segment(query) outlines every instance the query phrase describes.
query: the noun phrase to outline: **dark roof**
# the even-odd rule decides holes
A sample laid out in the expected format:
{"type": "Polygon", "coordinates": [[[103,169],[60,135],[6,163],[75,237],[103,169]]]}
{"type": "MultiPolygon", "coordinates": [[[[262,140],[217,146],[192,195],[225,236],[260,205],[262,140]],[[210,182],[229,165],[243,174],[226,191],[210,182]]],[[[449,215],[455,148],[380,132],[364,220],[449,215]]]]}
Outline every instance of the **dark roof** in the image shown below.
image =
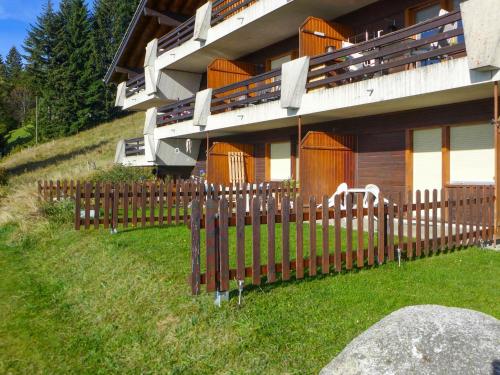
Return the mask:
{"type": "Polygon", "coordinates": [[[142,70],[144,62],[145,50],[146,45],[153,39],[161,37],[170,31],[173,27],[159,24],[156,17],[145,16],[144,11],[146,7],[167,15],[182,21],[195,14],[197,8],[205,3],[207,0],[141,0],[136,11],[115,55],[112,63],[108,70],[104,79],[106,83],[114,82],[117,83],[127,80],[127,74],[115,71],[118,66],[132,70],[142,70]]]}

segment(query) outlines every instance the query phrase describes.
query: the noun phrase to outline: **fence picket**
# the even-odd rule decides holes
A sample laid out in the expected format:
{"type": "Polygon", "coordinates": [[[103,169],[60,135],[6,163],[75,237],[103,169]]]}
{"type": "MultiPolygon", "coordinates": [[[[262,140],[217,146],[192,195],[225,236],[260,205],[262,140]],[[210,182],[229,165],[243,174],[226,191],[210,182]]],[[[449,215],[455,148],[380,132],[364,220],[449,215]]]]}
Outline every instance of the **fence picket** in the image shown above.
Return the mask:
{"type": "Polygon", "coordinates": [[[69,195],[68,194],[68,181],[66,180],[63,181],[62,189],[63,199],[68,199],[69,195]]]}
{"type": "Polygon", "coordinates": [[[303,200],[301,196],[295,195],[295,204],[294,204],[296,216],[296,278],[301,280],[304,276],[304,266],[303,243],[303,200]]]}
{"type": "Polygon", "coordinates": [[[461,189],[456,189],[456,207],[455,236],[455,244],[457,248],[461,247],[461,228],[460,228],[462,221],[462,200],[463,198],[461,189]]]}
{"type": "Polygon", "coordinates": [[[200,290],[201,280],[201,242],[200,229],[201,213],[200,202],[196,200],[192,202],[191,227],[191,249],[192,265],[191,286],[192,294],[195,295],[199,294],[200,290]]]}
{"type": "Polygon", "coordinates": [[[189,198],[188,193],[188,184],[185,180],[182,185],[182,197],[183,205],[183,223],[187,225],[188,217],[187,213],[188,211],[189,198]]]}
{"type": "Polygon", "coordinates": [[[375,227],[374,218],[374,198],[372,194],[369,194],[368,197],[368,265],[373,267],[374,261],[374,231],[375,227]]]}
{"type": "Polygon", "coordinates": [[[352,210],[353,212],[352,196],[351,194],[347,194],[345,199],[346,203],[346,269],[351,270],[353,263],[352,255],[353,249],[353,219],[352,210]]]}
{"type": "Polygon", "coordinates": [[[334,264],[336,272],[341,272],[342,268],[342,233],[341,202],[341,198],[338,194],[334,199],[334,228],[335,226],[334,233],[335,242],[334,255],[334,264]]]}
{"type": "Polygon", "coordinates": [[[394,239],[395,235],[394,224],[395,217],[394,212],[394,208],[395,206],[393,201],[391,197],[390,198],[389,196],[387,205],[388,207],[388,228],[387,251],[387,257],[388,261],[393,261],[394,259],[394,239]]]}
{"type": "Polygon", "coordinates": [[[447,209],[448,215],[448,251],[452,250],[454,246],[453,224],[454,218],[454,201],[455,193],[452,189],[448,189],[448,211],[447,209]]]}
{"type": "Polygon", "coordinates": [[[59,201],[61,200],[61,184],[60,180],[57,180],[56,183],[56,200],[59,201]]]}
{"type": "Polygon", "coordinates": [[[290,224],[289,226],[290,218],[290,202],[289,197],[283,197],[281,206],[282,208],[281,212],[282,224],[282,234],[281,238],[282,256],[282,280],[286,281],[290,279],[290,224]]]}
{"type": "Polygon", "coordinates": [[[377,260],[379,265],[384,263],[385,244],[386,224],[386,217],[384,208],[385,204],[384,201],[384,197],[382,193],[379,193],[378,200],[377,210],[378,222],[378,253],[377,260]]]}
{"type": "Polygon", "coordinates": [[[468,227],[467,223],[468,211],[468,198],[467,189],[468,188],[464,187],[461,189],[462,193],[462,199],[463,203],[462,214],[462,247],[466,247],[468,243],[468,233],[467,229],[468,227]]]}
{"type": "Polygon", "coordinates": [[[110,220],[110,212],[111,206],[110,208],[111,200],[111,187],[110,183],[106,183],[105,185],[104,196],[104,228],[107,229],[109,228],[110,220]]]}
{"type": "MultiPolygon", "coordinates": [[[[225,197],[221,197],[223,198],[219,202],[219,251],[220,273],[220,291],[224,292],[229,290],[229,253],[228,230],[228,203],[225,197]]],[[[187,218],[186,213],[183,217],[187,218]]]]}
{"type": "Polygon", "coordinates": [[[119,204],[120,198],[119,200],[120,194],[120,184],[114,184],[113,189],[112,211],[112,229],[116,230],[118,226],[118,214],[119,204]]]}
{"type": "Polygon", "coordinates": [[[84,221],[84,228],[89,230],[90,226],[90,207],[91,201],[90,203],[91,195],[91,186],[90,182],[86,182],[84,186],[84,208],[85,212],[84,221]]]}
{"type": "Polygon", "coordinates": [[[237,254],[237,276],[238,280],[245,280],[245,223],[246,203],[243,198],[238,198],[236,208],[236,232],[237,236],[236,240],[237,254]]]}
{"type": "Polygon", "coordinates": [[[438,191],[435,189],[433,189],[432,196],[432,252],[435,253],[438,251],[438,191]]]}
{"type": "Polygon", "coordinates": [[[430,193],[428,189],[425,189],[424,194],[424,252],[426,256],[428,256],[430,248],[430,237],[429,239],[430,233],[430,193]]]}
{"type": "MultiPolygon", "coordinates": [[[[159,191],[158,195],[159,199],[159,206],[158,219],[158,223],[161,227],[164,223],[164,203],[165,185],[163,181],[161,181],[159,187],[159,191]]],[[[195,199],[194,195],[192,196],[192,203],[195,199]]]]}
{"type": "Polygon", "coordinates": [[[94,229],[99,229],[100,222],[101,192],[101,184],[98,182],[95,183],[94,202],[94,229]]]}
{"type": "Polygon", "coordinates": [[[141,226],[144,227],[146,226],[146,217],[147,197],[147,184],[143,182],[140,186],[141,192],[141,226]]]}
{"type": "Polygon", "coordinates": [[[124,228],[128,228],[129,218],[129,184],[124,182],[123,187],[123,226],[124,228]]]}
{"type": "Polygon", "coordinates": [[[494,191],[493,187],[489,186],[487,187],[488,193],[488,202],[487,206],[488,212],[488,240],[489,242],[493,241],[493,237],[494,213],[494,191]]]}
{"type": "Polygon", "coordinates": [[[403,192],[399,192],[398,197],[398,209],[397,213],[398,219],[398,247],[400,251],[404,251],[404,197],[403,192]]]}
{"type": "Polygon", "coordinates": [[[52,180],[49,183],[49,201],[52,202],[53,202],[54,198],[54,184],[52,180]]]}
{"type": "Polygon", "coordinates": [[[153,183],[149,184],[149,203],[150,207],[149,218],[149,222],[150,226],[154,226],[155,222],[155,213],[156,193],[156,183],[153,183]]]}
{"type": "Polygon", "coordinates": [[[422,254],[421,249],[421,244],[422,240],[421,236],[422,232],[421,223],[421,204],[422,206],[421,197],[421,191],[417,189],[416,194],[415,200],[416,206],[416,216],[415,221],[416,223],[415,228],[416,226],[415,241],[416,241],[415,248],[415,254],[417,258],[421,257],[422,254]]]}
{"type": "Polygon", "coordinates": [[[180,194],[180,186],[181,185],[177,184],[175,186],[175,224],[178,225],[179,225],[180,215],[180,206],[181,204],[180,199],[181,201],[180,194]]]}
{"type": "Polygon", "coordinates": [[[446,207],[447,203],[447,190],[443,188],[442,188],[440,192],[440,197],[441,197],[439,213],[440,213],[440,238],[439,247],[440,251],[445,251],[446,245],[446,225],[447,211],[446,207]]]}
{"type": "Polygon", "coordinates": [[[360,268],[364,267],[364,232],[363,228],[364,224],[364,216],[363,197],[361,194],[357,194],[357,199],[356,203],[357,209],[357,240],[358,238],[357,245],[357,267],[360,268]]]}
{"type": "Polygon", "coordinates": [[[407,246],[406,244],[407,255],[408,259],[412,259],[414,254],[413,247],[413,224],[412,226],[413,220],[413,192],[408,190],[407,195],[407,215],[406,213],[407,221],[407,246]]]}
{"type": "Polygon", "coordinates": [[[75,203],[75,228],[76,230],[80,230],[81,224],[81,186],[79,181],[78,181],[76,186],[75,203]]]}
{"type": "MultiPolygon", "coordinates": [[[[173,205],[172,199],[173,191],[172,182],[169,182],[167,188],[167,221],[168,225],[172,225],[172,203],[173,205]]],[[[204,208],[205,202],[200,200],[200,206],[204,208]]]]}
{"type": "MultiPolygon", "coordinates": [[[[251,210],[252,232],[252,281],[253,285],[261,285],[260,264],[260,203],[258,198],[251,198],[251,210]]],[[[283,265],[285,264],[285,260],[283,258],[283,265]]]]}
{"type": "Polygon", "coordinates": [[[322,204],[322,263],[322,274],[328,274],[330,266],[329,251],[329,216],[328,197],[323,195],[322,204]]]}
{"type": "Polygon", "coordinates": [[[316,245],[317,247],[316,240],[316,200],[314,196],[311,196],[309,200],[309,276],[315,276],[317,273],[317,256],[316,245]]]}
{"type": "Polygon", "coordinates": [[[480,244],[481,234],[481,219],[480,221],[481,209],[480,203],[481,195],[481,190],[479,187],[475,187],[474,192],[475,200],[474,209],[474,215],[475,235],[475,239],[474,243],[476,246],[480,244]]]}
{"type": "Polygon", "coordinates": [[[275,199],[271,196],[268,201],[267,213],[268,243],[268,260],[267,277],[268,283],[272,283],[276,281],[276,274],[275,251],[275,246],[276,242],[275,237],[275,216],[276,212],[275,203],[275,199]]]}
{"type": "Polygon", "coordinates": [[[137,227],[138,211],[138,185],[136,181],[132,185],[132,223],[133,227],[137,227]]]}
{"type": "Polygon", "coordinates": [[[205,224],[206,236],[206,276],[207,292],[214,292],[216,289],[216,251],[217,241],[216,224],[217,202],[211,199],[207,199],[206,204],[205,224]]]}

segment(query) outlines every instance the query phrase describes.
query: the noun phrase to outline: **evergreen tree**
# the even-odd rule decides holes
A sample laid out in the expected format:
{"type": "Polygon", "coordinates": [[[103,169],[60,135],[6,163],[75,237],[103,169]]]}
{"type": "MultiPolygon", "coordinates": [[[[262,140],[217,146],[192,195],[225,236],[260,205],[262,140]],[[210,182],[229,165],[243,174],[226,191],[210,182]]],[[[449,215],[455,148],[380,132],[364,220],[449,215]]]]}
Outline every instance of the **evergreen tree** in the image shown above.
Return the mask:
{"type": "Polygon", "coordinates": [[[62,0],[60,7],[60,15],[62,22],[62,26],[59,31],[57,44],[55,50],[56,59],[59,66],[56,70],[58,79],[57,88],[59,96],[57,100],[57,109],[61,135],[73,134],[86,127],[90,121],[91,110],[87,105],[87,90],[95,78],[95,72],[88,62],[90,55],[90,22],[88,8],[83,0],[62,0]]]}
{"type": "Polygon", "coordinates": [[[5,63],[3,59],[3,57],[0,53],[0,79],[3,79],[5,82],[5,80],[7,76],[6,67],[5,63]]]}
{"type": "Polygon", "coordinates": [[[15,46],[9,50],[6,60],[5,64],[6,72],[7,79],[11,81],[19,77],[23,69],[23,64],[21,55],[15,46]]]}

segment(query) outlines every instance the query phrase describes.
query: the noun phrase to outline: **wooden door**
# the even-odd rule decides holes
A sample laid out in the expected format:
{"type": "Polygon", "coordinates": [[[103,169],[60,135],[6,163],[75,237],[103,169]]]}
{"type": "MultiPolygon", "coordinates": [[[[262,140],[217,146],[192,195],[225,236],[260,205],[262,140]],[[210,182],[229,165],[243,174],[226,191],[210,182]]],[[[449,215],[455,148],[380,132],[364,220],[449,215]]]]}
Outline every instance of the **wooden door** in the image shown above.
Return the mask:
{"type": "Polygon", "coordinates": [[[211,146],[209,153],[208,174],[207,179],[209,183],[213,183],[229,185],[230,183],[228,155],[229,152],[243,152],[244,156],[245,174],[245,181],[253,183],[255,179],[254,146],[251,144],[240,144],[234,143],[216,142],[211,146]]]}
{"type": "Polygon", "coordinates": [[[351,188],[354,184],[355,172],[355,156],[354,152],[355,144],[355,136],[336,135],[332,133],[310,131],[302,141],[300,168],[300,181],[301,193],[305,200],[314,195],[319,202],[323,195],[331,196],[336,190],[339,184],[346,182],[351,188]]]}

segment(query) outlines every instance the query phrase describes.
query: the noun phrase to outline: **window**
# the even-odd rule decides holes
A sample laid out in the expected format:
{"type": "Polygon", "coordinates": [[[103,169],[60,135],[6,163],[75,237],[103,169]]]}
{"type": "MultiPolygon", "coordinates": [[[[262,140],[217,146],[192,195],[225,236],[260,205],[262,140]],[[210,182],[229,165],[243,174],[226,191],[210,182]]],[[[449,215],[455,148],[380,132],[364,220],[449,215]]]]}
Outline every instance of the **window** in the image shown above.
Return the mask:
{"type": "Polygon", "coordinates": [[[270,156],[269,154],[270,161],[269,165],[270,169],[270,177],[271,181],[282,181],[291,179],[291,142],[286,142],[284,143],[274,143],[270,145],[270,156]]]}
{"type": "Polygon", "coordinates": [[[423,191],[426,189],[442,189],[442,131],[440,127],[435,129],[415,130],[413,133],[413,183],[414,191],[419,190],[423,191]]]}
{"type": "Polygon", "coordinates": [[[493,125],[489,124],[480,124],[482,125],[460,126],[450,128],[450,183],[490,183],[494,182],[494,168],[495,162],[493,129],[493,125]]]}

